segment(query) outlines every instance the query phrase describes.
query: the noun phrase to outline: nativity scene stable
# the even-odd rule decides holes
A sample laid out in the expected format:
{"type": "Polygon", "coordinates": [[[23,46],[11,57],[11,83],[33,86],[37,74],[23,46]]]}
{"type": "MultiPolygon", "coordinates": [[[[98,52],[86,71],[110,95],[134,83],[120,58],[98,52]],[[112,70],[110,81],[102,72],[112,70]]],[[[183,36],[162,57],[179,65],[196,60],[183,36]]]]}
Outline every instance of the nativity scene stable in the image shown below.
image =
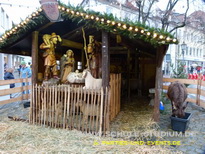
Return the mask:
{"type": "Polygon", "coordinates": [[[128,99],[134,95],[147,95],[150,88],[155,87],[155,100],[153,116],[155,121],[159,121],[159,99],[162,81],[161,65],[169,45],[178,41],[170,34],[158,29],[150,28],[142,24],[126,21],[120,21],[111,14],[102,14],[92,11],[86,11],[78,7],[66,6],[63,4],[56,5],[60,15],[57,22],[53,22],[49,20],[45,12],[41,8],[32,14],[18,25],[15,26],[0,37],[0,53],[16,54],[32,56],[32,88],[30,118],[30,123],[72,129],[74,128],[82,131],[94,133],[102,133],[109,130],[110,121],[112,121],[120,111],[121,100],[122,96],[128,99]]]}

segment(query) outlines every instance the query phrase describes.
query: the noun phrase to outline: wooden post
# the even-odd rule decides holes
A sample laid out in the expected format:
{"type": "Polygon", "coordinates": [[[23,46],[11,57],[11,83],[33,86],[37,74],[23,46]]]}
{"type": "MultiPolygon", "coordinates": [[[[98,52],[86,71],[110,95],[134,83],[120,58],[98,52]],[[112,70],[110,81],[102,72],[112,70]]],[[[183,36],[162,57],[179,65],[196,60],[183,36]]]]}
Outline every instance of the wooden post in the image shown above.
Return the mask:
{"type": "Polygon", "coordinates": [[[32,54],[31,52],[32,56],[32,83],[34,86],[37,82],[38,66],[38,36],[39,32],[38,31],[34,31],[32,34],[32,52],[31,50],[32,54]]]}
{"type": "MultiPolygon", "coordinates": [[[[110,70],[110,60],[109,47],[109,43],[108,38],[109,36],[107,32],[103,30],[102,33],[102,79],[103,93],[100,94],[104,94],[101,97],[103,102],[101,102],[101,111],[108,112],[109,112],[106,107],[110,105],[107,99],[106,98],[106,88],[109,87],[110,70]]],[[[105,124],[109,122],[105,120],[110,120],[105,117],[103,117],[103,120],[101,117],[100,123],[100,131],[98,132],[102,133],[102,131],[104,132],[107,130],[101,130],[101,129],[105,128],[105,129],[107,128],[103,127],[107,125],[105,124]],[[101,121],[102,119],[103,121],[103,122],[101,121]]],[[[104,116],[106,114],[105,112],[104,116]]],[[[102,113],[101,116],[103,115],[102,113]]]]}
{"type": "Polygon", "coordinates": [[[154,110],[153,117],[154,121],[159,122],[160,114],[159,110],[160,98],[162,87],[162,64],[164,56],[165,55],[168,48],[168,46],[160,46],[159,48],[158,46],[156,53],[157,51],[156,56],[157,54],[156,59],[156,70],[155,87],[155,95],[154,110]]]}
{"type": "Polygon", "coordinates": [[[127,84],[128,96],[127,94],[128,98],[128,104],[130,101],[130,95],[131,91],[130,86],[130,65],[131,67],[130,62],[130,50],[128,50],[127,55],[127,84]]]}
{"type": "Polygon", "coordinates": [[[102,31],[102,84],[104,92],[106,88],[108,85],[109,87],[109,81],[110,67],[109,69],[110,63],[110,58],[109,51],[108,47],[109,49],[108,38],[108,33],[104,31],[102,31]]]}

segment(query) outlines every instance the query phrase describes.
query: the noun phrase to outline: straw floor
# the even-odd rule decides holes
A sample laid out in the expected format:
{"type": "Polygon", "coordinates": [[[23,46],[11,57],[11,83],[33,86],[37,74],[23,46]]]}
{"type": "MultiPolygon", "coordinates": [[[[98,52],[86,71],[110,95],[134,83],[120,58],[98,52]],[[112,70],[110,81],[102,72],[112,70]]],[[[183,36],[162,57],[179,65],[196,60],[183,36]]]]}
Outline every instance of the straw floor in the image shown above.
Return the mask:
{"type": "MultiPolygon", "coordinates": [[[[115,136],[100,137],[89,134],[84,134],[79,131],[75,130],[55,129],[47,128],[39,126],[31,125],[26,122],[17,121],[13,121],[1,115],[0,128],[0,153],[65,153],[118,153],[152,153],[150,154],[159,153],[163,153],[165,154],[174,152],[172,146],[150,145],[126,144],[126,141],[134,143],[139,143],[136,141],[144,140],[144,138],[126,136],[121,137],[115,136]],[[112,142],[105,142],[107,141],[125,141],[123,145],[113,145],[112,142]]],[[[135,130],[148,131],[157,131],[158,127],[155,123],[151,121],[152,109],[147,107],[147,102],[144,102],[144,106],[138,106],[137,103],[131,102],[131,104],[125,105],[120,113],[112,123],[111,131],[131,131],[135,130]]]]}

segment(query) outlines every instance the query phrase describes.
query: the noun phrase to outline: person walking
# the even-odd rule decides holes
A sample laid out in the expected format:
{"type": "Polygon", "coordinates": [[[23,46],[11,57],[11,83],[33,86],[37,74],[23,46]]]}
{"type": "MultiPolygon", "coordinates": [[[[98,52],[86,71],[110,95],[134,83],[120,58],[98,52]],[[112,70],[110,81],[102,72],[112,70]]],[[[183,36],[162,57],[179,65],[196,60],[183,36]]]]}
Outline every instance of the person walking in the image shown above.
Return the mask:
{"type": "MultiPolygon", "coordinates": [[[[4,75],[4,79],[7,80],[9,80],[14,79],[13,70],[12,68],[8,68],[5,73],[4,75]]],[[[10,83],[10,88],[14,88],[15,86],[15,85],[13,82],[11,85],[10,83]]],[[[12,98],[12,94],[10,94],[10,98],[12,98]]]]}
{"type": "MultiPolygon", "coordinates": [[[[26,62],[22,61],[21,64],[22,68],[21,66],[20,73],[21,73],[20,77],[23,78],[30,78],[32,74],[30,67],[28,67],[26,66],[26,62]]],[[[29,85],[29,83],[25,82],[23,82],[22,85],[23,86],[29,85]]],[[[23,94],[26,94],[26,91],[23,91],[23,94]]]]}

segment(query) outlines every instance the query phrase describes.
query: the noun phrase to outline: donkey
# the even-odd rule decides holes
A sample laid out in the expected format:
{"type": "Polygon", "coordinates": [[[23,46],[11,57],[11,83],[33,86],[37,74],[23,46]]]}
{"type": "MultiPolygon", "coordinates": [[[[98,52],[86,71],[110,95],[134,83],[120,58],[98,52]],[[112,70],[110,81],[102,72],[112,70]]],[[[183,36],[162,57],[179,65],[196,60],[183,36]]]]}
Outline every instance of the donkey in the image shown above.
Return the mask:
{"type": "Polygon", "coordinates": [[[172,116],[179,117],[179,118],[183,118],[185,116],[185,112],[184,111],[187,106],[188,103],[186,102],[185,101],[187,97],[187,90],[184,84],[179,82],[180,81],[176,81],[174,82],[169,85],[167,94],[169,99],[171,100],[172,106],[172,116]]]}

